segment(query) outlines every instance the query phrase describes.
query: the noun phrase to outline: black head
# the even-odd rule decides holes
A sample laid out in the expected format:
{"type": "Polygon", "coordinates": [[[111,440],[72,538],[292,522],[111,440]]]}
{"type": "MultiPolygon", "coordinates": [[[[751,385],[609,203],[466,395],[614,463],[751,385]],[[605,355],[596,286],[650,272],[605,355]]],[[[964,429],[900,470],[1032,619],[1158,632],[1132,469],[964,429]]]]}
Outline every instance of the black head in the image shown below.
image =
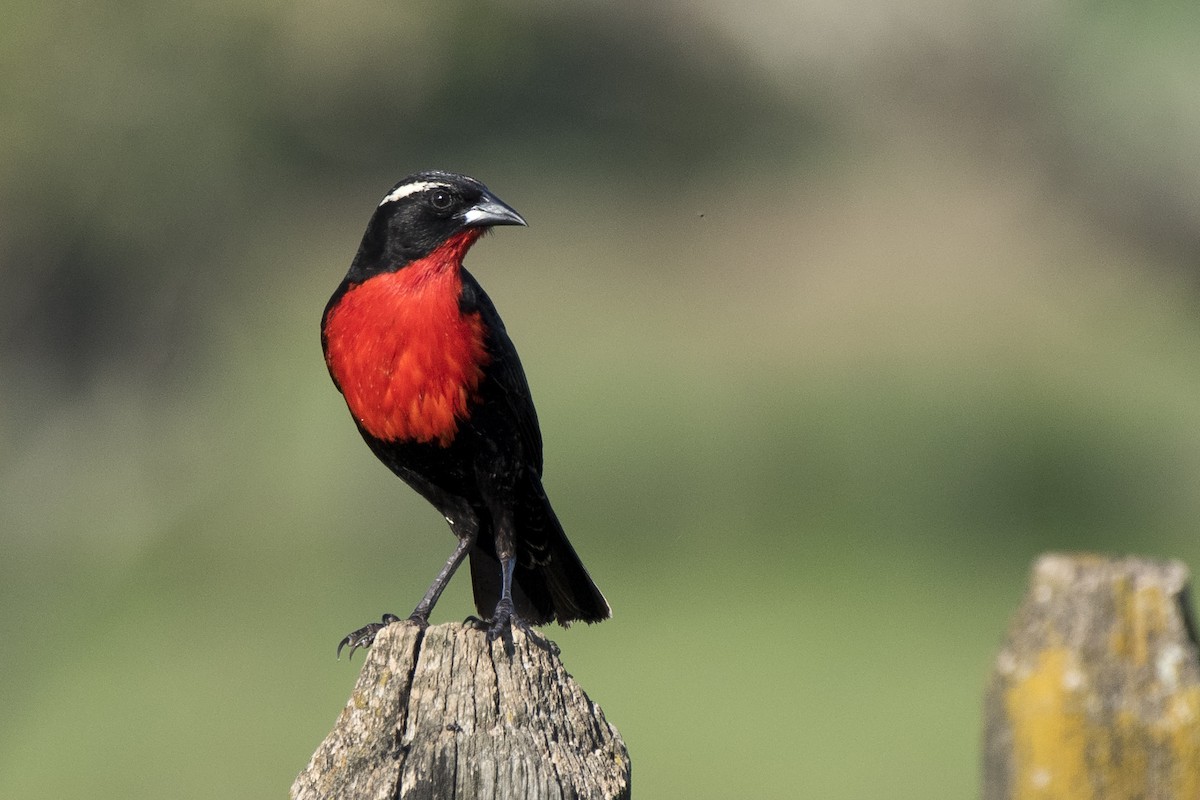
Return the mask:
{"type": "Polygon", "coordinates": [[[349,280],[360,280],[372,274],[394,271],[415,260],[426,256],[453,235],[471,227],[485,228],[497,225],[526,225],[524,219],[513,209],[498,199],[479,181],[463,175],[439,171],[427,171],[413,174],[400,181],[383,199],[371,219],[348,276],[349,280]]]}

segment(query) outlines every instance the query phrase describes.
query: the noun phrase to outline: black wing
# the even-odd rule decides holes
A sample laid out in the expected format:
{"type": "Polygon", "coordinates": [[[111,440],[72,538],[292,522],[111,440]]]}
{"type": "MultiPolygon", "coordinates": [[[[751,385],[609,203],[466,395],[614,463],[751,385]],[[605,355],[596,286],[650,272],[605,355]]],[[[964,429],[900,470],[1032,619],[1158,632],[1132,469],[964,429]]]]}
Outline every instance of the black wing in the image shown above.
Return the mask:
{"type": "Polygon", "coordinates": [[[543,444],[536,413],[528,383],[515,347],[507,333],[504,324],[491,300],[478,282],[467,270],[463,269],[460,308],[464,313],[479,312],[487,332],[486,343],[491,360],[487,368],[484,391],[502,404],[508,422],[514,426],[524,451],[539,478],[543,470],[543,444]]]}

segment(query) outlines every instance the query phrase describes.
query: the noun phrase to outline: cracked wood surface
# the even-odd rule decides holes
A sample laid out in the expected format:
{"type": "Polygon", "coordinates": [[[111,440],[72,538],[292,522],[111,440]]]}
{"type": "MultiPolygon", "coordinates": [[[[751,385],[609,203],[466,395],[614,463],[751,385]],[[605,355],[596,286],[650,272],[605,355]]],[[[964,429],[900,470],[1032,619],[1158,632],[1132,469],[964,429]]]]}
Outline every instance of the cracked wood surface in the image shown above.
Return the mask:
{"type": "Polygon", "coordinates": [[[995,666],[985,700],[983,800],[1195,800],[1200,797],[1200,662],[1191,617],[1188,568],[1176,561],[1051,554],[1040,557],[1033,569],[1029,591],[1014,620],[995,666]]]}
{"type": "Polygon", "coordinates": [[[484,633],[468,625],[445,623],[422,631],[407,621],[390,625],[377,636],[346,707],[291,789],[293,800],[384,800],[400,797],[406,800],[488,798],[586,800],[630,797],[630,760],[619,734],[566,671],[558,657],[519,630],[514,630],[511,655],[500,640],[489,644],[484,633]]]}

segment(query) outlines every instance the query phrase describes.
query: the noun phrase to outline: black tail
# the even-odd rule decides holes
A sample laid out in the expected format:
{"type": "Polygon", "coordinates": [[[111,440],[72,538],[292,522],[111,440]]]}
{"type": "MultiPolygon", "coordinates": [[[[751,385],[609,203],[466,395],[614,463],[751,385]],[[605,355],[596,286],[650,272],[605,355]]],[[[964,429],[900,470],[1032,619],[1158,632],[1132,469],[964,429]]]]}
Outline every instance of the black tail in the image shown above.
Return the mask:
{"type": "MultiPolygon", "coordinates": [[[[556,621],[565,627],[573,621],[598,622],[611,617],[611,609],[569,542],[541,487],[537,486],[526,494],[515,510],[515,530],[517,565],[514,572],[513,599],[517,615],[534,625],[556,621]]],[[[501,570],[489,531],[481,531],[481,540],[469,555],[476,609],[482,618],[490,619],[500,596],[501,570]]]]}

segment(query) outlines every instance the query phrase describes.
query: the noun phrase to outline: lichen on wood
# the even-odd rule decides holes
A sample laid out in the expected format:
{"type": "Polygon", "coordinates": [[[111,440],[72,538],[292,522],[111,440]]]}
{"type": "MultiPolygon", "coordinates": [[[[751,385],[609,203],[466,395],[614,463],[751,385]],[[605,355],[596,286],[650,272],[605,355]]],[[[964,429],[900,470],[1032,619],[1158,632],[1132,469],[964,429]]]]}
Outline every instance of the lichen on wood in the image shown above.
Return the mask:
{"type": "Polygon", "coordinates": [[[1052,554],[1041,557],[1033,568],[1031,585],[996,663],[985,700],[984,800],[1127,800],[1193,800],[1200,797],[1200,659],[1191,620],[1187,567],[1176,561],[1052,554]]]}

